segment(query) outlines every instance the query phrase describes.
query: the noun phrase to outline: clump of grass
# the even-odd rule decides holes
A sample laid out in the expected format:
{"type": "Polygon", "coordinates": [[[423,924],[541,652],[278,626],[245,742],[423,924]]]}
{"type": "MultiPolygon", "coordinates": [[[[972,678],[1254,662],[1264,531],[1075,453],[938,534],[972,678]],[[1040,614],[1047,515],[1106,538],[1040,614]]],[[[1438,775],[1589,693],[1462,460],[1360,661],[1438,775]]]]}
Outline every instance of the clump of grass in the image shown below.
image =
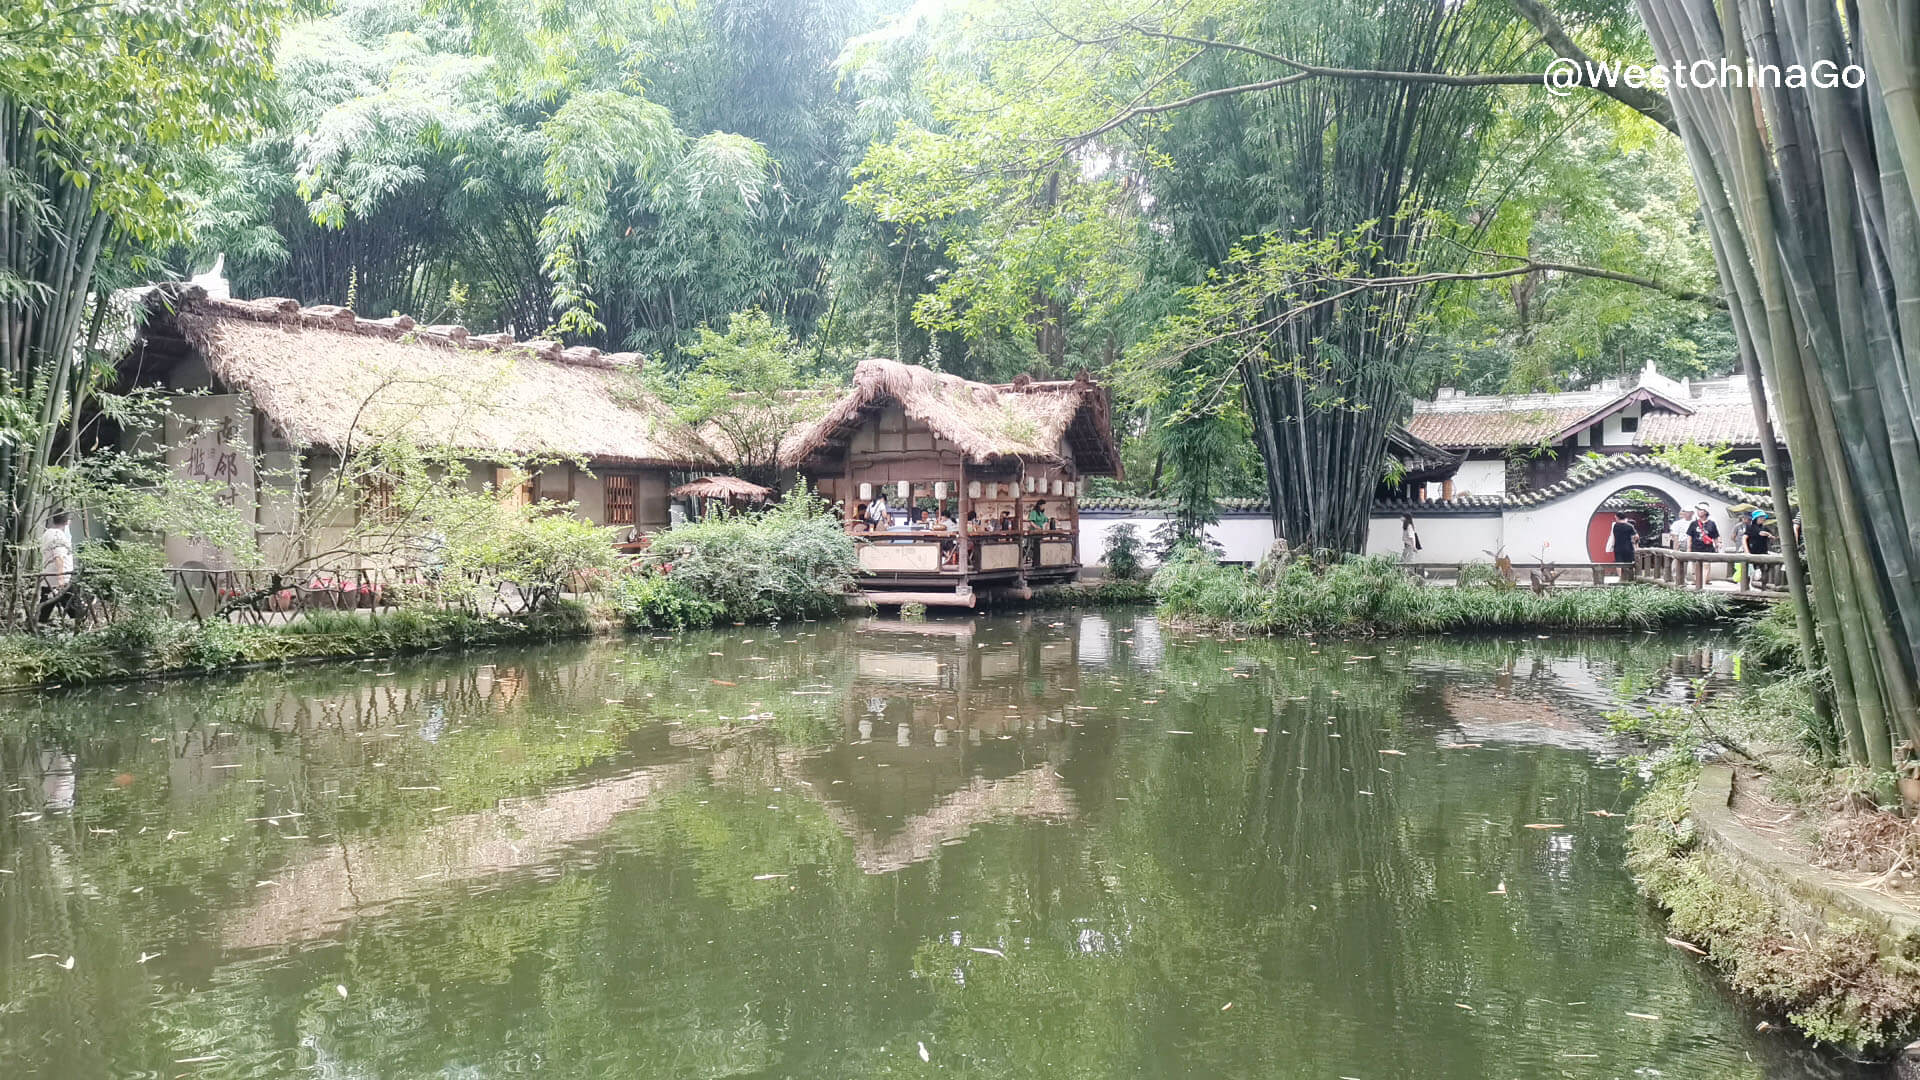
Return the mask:
{"type": "Polygon", "coordinates": [[[1265,584],[1250,570],[1219,564],[1202,553],[1187,550],[1163,565],[1150,584],[1163,613],[1175,618],[1266,633],[1368,635],[1373,634],[1554,629],[1645,629],[1712,620],[1724,611],[1724,600],[1712,595],[1646,585],[1588,589],[1554,589],[1542,593],[1490,585],[1430,586],[1409,575],[1396,561],[1382,557],[1351,557],[1323,568],[1303,559],[1289,564],[1265,584]]]}
{"type": "Polygon", "coordinates": [[[217,621],[187,622],[156,615],[116,623],[103,628],[66,636],[0,635],[0,686],[19,688],[79,684],[135,676],[210,671],[247,664],[409,653],[441,648],[580,636],[590,631],[589,613],[575,601],[558,601],[534,613],[515,616],[481,615],[459,610],[402,610],[370,618],[347,612],[315,612],[284,626],[266,627],[217,621]]]}
{"type": "Polygon", "coordinates": [[[1802,664],[1799,647],[1799,637],[1792,605],[1782,602],[1771,604],[1763,615],[1749,622],[1741,633],[1742,649],[1748,658],[1767,667],[1781,669],[1799,668],[1802,664]]]}

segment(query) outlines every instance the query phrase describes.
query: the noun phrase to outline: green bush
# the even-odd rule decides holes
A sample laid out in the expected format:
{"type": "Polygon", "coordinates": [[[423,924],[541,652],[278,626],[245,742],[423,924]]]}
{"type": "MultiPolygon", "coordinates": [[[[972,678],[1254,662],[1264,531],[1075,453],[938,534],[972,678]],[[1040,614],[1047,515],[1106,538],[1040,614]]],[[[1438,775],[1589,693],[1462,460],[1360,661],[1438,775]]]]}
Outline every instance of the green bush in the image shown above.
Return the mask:
{"type": "Polygon", "coordinates": [[[447,571],[442,578],[451,587],[464,587],[462,572],[474,574],[485,583],[511,583],[521,590],[529,610],[543,610],[557,603],[562,592],[575,585],[588,584],[612,575],[619,564],[610,529],[596,526],[569,515],[532,512],[507,516],[496,529],[487,530],[452,544],[447,554],[447,571]]]}
{"type": "Polygon", "coordinates": [[[1723,612],[1724,600],[1708,594],[1646,586],[1551,590],[1543,594],[1517,589],[1430,586],[1412,577],[1392,558],[1355,556],[1321,569],[1304,560],[1290,563],[1268,588],[1245,568],[1222,565],[1191,549],[1178,555],[1159,570],[1150,584],[1163,612],[1176,618],[1241,627],[1258,632],[1364,634],[1477,630],[1647,628],[1708,620],[1723,612]]]}
{"type": "Polygon", "coordinates": [[[1141,561],[1143,542],[1136,527],[1129,522],[1112,527],[1106,535],[1103,559],[1109,576],[1120,581],[1130,581],[1138,577],[1143,569],[1141,561]]]}
{"type": "MultiPolygon", "coordinates": [[[[714,621],[749,622],[828,616],[840,613],[854,584],[857,562],[855,543],[822,500],[801,488],[770,509],[758,513],[723,514],[657,534],[650,549],[646,573],[669,579],[677,595],[670,597],[656,585],[644,595],[624,587],[616,604],[628,620],[652,618],[628,613],[626,598],[642,595],[659,605],[693,599],[718,608],[714,621]]],[[[646,620],[639,625],[660,625],[646,620]]]]}
{"type": "Polygon", "coordinates": [[[88,542],[81,545],[77,555],[77,587],[103,602],[116,619],[134,619],[165,611],[173,604],[174,586],[165,569],[165,552],[156,544],[132,542],[88,542]]]}
{"type": "Polygon", "coordinates": [[[1748,623],[1741,635],[1743,649],[1749,658],[1768,667],[1790,669],[1801,667],[1800,644],[1794,609],[1790,603],[1782,602],[1770,605],[1764,614],[1748,623]]]}
{"type": "Polygon", "coordinates": [[[614,606],[629,629],[651,629],[674,630],[707,628],[715,624],[723,612],[722,605],[700,598],[670,576],[647,573],[631,575],[623,579],[613,597],[614,606]]]}

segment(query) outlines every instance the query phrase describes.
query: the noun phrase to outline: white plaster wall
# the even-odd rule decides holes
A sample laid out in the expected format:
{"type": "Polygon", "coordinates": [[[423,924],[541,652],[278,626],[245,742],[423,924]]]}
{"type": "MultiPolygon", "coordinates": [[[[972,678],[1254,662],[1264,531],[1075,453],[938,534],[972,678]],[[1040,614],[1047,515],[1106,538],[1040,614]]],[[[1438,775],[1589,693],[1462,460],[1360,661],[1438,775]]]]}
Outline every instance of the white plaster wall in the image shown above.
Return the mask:
{"type": "Polygon", "coordinates": [[[1454,495],[1503,496],[1506,491],[1506,462],[1500,459],[1463,461],[1454,477],[1454,495]]]}
{"type": "MultiPolygon", "coordinates": [[[[1475,515],[1447,514],[1422,515],[1415,512],[1415,525],[1422,547],[1416,554],[1415,563],[1444,563],[1490,562],[1492,558],[1487,552],[1498,549],[1503,529],[1502,518],[1496,514],[1475,515]]],[[[1375,516],[1371,518],[1365,553],[1400,556],[1403,549],[1400,514],[1375,516]]]]}
{"type": "Polygon", "coordinates": [[[1629,417],[1637,419],[1642,413],[1645,404],[1637,402],[1627,406],[1617,414],[1606,418],[1602,423],[1601,441],[1603,445],[1615,447],[1635,445],[1637,438],[1637,433],[1629,433],[1622,430],[1622,418],[1629,417]]]}
{"type": "MultiPolygon", "coordinates": [[[[247,522],[257,524],[253,422],[250,400],[239,394],[177,396],[170,398],[164,433],[167,465],[188,481],[211,486],[220,504],[234,508],[247,522]]],[[[164,545],[169,565],[222,569],[232,566],[232,554],[195,537],[173,534],[166,537],[164,545]]]]}
{"type": "Polygon", "coordinates": [[[1540,554],[1542,542],[1549,542],[1547,557],[1568,562],[1587,562],[1586,533],[1591,518],[1607,498],[1626,487],[1643,486],[1668,493],[1687,511],[1703,500],[1709,504],[1710,514],[1724,539],[1731,536],[1731,515],[1727,512],[1728,503],[1720,497],[1662,473],[1636,469],[1609,475],[1603,481],[1563,498],[1539,506],[1519,508],[1509,512],[1506,525],[1509,553],[1515,560],[1531,560],[1540,554]]]}
{"type": "MultiPolygon", "coordinates": [[[[1231,516],[1208,527],[1208,537],[1221,544],[1225,550],[1224,559],[1228,561],[1256,563],[1271,546],[1274,534],[1271,520],[1263,516],[1231,516]]],[[[1154,533],[1166,519],[1162,516],[1139,515],[1126,517],[1091,516],[1083,513],[1080,520],[1079,559],[1082,566],[1102,565],[1108,531],[1119,524],[1132,524],[1143,542],[1150,542],[1154,533]]]]}

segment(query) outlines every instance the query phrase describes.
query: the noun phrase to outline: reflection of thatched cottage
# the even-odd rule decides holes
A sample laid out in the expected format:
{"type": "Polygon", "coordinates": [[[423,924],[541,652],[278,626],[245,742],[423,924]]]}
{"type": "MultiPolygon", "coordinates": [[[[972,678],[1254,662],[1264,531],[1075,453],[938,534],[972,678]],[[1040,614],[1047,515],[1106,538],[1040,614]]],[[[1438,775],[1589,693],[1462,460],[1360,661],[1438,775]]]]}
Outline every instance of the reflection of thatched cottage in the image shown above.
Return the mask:
{"type": "Polygon", "coordinates": [[[897,515],[894,527],[868,531],[860,553],[868,594],[878,601],[972,604],[977,587],[1022,588],[1034,583],[1071,579],[1079,571],[1077,502],[1086,477],[1118,475],[1121,466],[1111,427],[1109,399],[1105,389],[1087,379],[981,384],[916,366],[875,359],[859,364],[851,388],[817,420],[798,429],[781,444],[782,464],[804,476],[829,498],[844,505],[850,530],[862,532],[860,511],[882,498],[897,515]],[[1042,529],[1024,524],[1035,506],[1051,521],[1042,529]]]}
{"type": "MultiPolygon", "coordinates": [[[[639,385],[640,357],[536,341],[517,343],[507,334],[472,334],[460,326],[417,326],[409,318],[365,319],[332,305],[303,308],[290,299],[225,300],[188,286],[159,291],[148,303],[151,313],[121,365],[123,383],[176,390],[167,439],[171,461],[190,477],[225,485],[228,497],[253,517],[262,546],[277,555],[291,545],[325,544],[326,524],[305,519],[309,508],[289,496],[293,476],[300,476],[305,494],[317,491],[344,455],[383,437],[401,436],[428,445],[456,448],[468,460],[474,489],[506,479],[496,463],[531,456],[547,460],[520,496],[576,504],[578,514],[599,524],[656,529],[668,523],[669,472],[703,464],[700,443],[639,385]]],[[[220,556],[175,537],[168,554],[176,564],[214,563],[220,556]]],[[[337,515],[383,512],[365,504],[331,511],[337,515]]]]}

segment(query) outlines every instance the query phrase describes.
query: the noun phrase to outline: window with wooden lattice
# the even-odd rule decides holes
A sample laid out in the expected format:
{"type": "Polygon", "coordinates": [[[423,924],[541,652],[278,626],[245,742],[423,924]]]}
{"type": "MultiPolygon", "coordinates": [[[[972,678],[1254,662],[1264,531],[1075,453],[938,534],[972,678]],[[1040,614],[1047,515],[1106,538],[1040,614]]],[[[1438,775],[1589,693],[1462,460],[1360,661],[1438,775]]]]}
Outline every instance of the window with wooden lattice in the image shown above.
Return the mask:
{"type": "Polygon", "coordinates": [[[394,482],[390,476],[369,475],[360,479],[358,515],[361,522],[388,524],[398,522],[400,514],[394,505],[394,482]]]}
{"type": "Polygon", "coordinates": [[[634,525],[637,521],[637,479],[633,474],[611,473],[606,475],[604,480],[606,520],[607,525],[634,525]]]}

